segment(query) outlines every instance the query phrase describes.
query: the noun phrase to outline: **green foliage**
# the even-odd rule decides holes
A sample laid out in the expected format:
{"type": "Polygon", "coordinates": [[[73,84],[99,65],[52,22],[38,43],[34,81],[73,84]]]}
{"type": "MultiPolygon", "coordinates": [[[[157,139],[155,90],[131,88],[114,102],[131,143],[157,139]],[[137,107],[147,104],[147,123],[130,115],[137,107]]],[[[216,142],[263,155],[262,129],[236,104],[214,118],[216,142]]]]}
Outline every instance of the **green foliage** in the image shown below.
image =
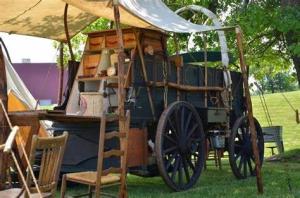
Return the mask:
{"type": "Polygon", "coordinates": [[[260,81],[262,89],[266,92],[274,93],[276,92],[289,91],[293,91],[297,89],[297,86],[295,82],[295,75],[291,75],[290,73],[277,73],[273,76],[266,74],[262,80],[260,81]]]}

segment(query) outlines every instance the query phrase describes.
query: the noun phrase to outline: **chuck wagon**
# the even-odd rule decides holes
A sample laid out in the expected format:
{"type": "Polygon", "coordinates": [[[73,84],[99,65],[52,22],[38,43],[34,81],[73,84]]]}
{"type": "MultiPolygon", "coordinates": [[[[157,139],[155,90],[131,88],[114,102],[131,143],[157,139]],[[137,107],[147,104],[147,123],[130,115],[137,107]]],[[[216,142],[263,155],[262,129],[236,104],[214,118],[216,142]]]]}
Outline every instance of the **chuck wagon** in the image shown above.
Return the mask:
{"type": "MultiPolygon", "coordinates": [[[[235,176],[240,179],[255,174],[255,167],[250,138],[250,134],[247,117],[245,115],[245,107],[242,76],[240,72],[228,72],[223,69],[211,68],[190,63],[195,62],[217,62],[221,60],[221,52],[194,52],[167,57],[166,46],[167,34],[158,31],[135,28],[122,29],[124,41],[125,60],[125,86],[126,90],[125,109],[129,109],[131,113],[131,123],[129,135],[128,158],[129,173],[143,176],[155,176],[160,174],[168,186],[177,191],[190,188],[199,178],[205,162],[207,149],[206,143],[210,142],[211,148],[229,152],[230,165],[235,176]],[[228,73],[232,82],[229,89],[225,87],[224,77],[228,73]]],[[[118,108],[117,93],[118,85],[115,71],[111,71],[115,55],[114,50],[117,46],[116,33],[113,29],[106,31],[89,33],[86,46],[80,66],[74,82],[73,87],[66,110],[67,114],[81,114],[85,116],[99,116],[102,112],[115,113],[118,108]]],[[[70,135],[62,168],[65,172],[96,169],[97,151],[97,144],[99,124],[91,122],[74,123],[70,124],[55,122],[53,126],[56,135],[64,131],[69,131],[70,135]]],[[[256,120],[256,126],[261,161],[263,158],[263,137],[259,123],[256,120]]],[[[106,163],[108,167],[118,162],[113,159],[106,163]]],[[[107,127],[108,131],[115,130],[115,125],[107,127]]],[[[107,149],[115,143],[112,141],[106,145],[107,149]]]]}
{"type": "MultiPolygon", "coordinates": [[[[123,0],[115,1],[65,0],[61,1],[44,1],[34,6],[41,11],[37,14],[34,9],[28,9],[24,14],[12,19],[0,30],[2,31],[50,38],[61,41],[68,42],[72,59],[69,65],[68,87],[65,102],[54,111],[40,112],[10,113],[10,117],[15,124],[43,120],[54,121],[51,128],[56,136],[63,131],[70,132],[62,167],[62,172],[72,172],[96,169],[98,150],[99,122],[103,114],[118,114],[122,124],[125,111],[130,109],[131,119],[128,142],[128,156],[127,163],[130,173],[143,176],[155,176],[160,174],[167,185],[175,191],[186,190],[196,183],[201,174],[209,147],[219,151],[228,151],[232,172],[239,180],[255,174],[255,162],[258,156],[252,150],[252,144],[250,132],[252,116],[247,96],[248,90],[245,73],[233,72],[228,71],[228,63],[221,63],[219,68],[207,67],[207,62],[220,62],[228,51],[214,52],[195,52],[168,56],[167,49],[168,32],[182,33],[216,31],[223,37],[222,28],[213,18],[215,26],[198,25],[188,22],[171,11],[159,0],[148,1],[144,0],[138,1],[123,0]],[[116,30],[110,30],[88,33],[85,47],[80,64],[74,61],[69,38],[85,26],[96,19],[95,15],[99,17],[104,17],[115,21],[116,30]],[[49,15],[55,15],[55,33],[53,33],[49,23],[40,16],[49,19],[49,15]],[[61,17],[61,9],[65,3],[70,3],[70,14],[74,20],[69,21],[70,25],[68,30],[68,4],[66,4],[63,17],[61,17]],[[24,16],[25,21],[30,18],[35,19],[28,27],[18,27],[24,16]],[[120,22],[130,26],[121,30],[120,22]],[[44,27],[47,32],[37,31],[44,27]]],[[[257,143],[260,161],[263,161],[264,147],[263,136],[259,123],[255,119],[254,123],[257,133],[257,143]]],[[[103,165],[107,167],[116,165],[120,162],[113,158],[103,165]]],[[[110,122],[105,130],[114,131],[118,126],[110,122]]],[[[104,149],[108,150],[117,143],[111,139],[104,149]]],[[[245,66],[241,46],[239,46],[242,66],[245,66]]],[[[14,2],[4,1],[9,8],[14,8],[14,2]]],[[[209,16],[213,15],[202,8],[209,16]]],[[[237,36],[241,30],[237,27],[237,36]]],[[[242,39],[238,36],[239,45],[242,39]]]]}

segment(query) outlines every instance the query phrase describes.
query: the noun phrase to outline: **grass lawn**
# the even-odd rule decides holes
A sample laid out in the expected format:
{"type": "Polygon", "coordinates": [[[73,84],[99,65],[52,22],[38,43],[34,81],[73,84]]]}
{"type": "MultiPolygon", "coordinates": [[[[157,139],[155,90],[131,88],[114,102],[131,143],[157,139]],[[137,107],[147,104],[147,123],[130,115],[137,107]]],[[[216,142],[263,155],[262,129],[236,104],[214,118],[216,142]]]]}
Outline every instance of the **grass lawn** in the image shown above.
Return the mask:
{"type": "MultiPolygon", "coordinates": [[[[269,108],[270,114],[274,125],[282,125],[285,150],[285,154],[280,162],[265,162],[263,168],[264,195],[259,197],[300,197],[300,124],[296,125],[295,114],[283,98],[281,94],[270,94],[265,96],[266,101],[269,108]]],[[[173,193],[164,183],[160,177],[148,178],[144,178],[128,175],[128,187],[129,197],[162,198],[184,197],[188,198],[209,197],[258,197],[256,187],[256,182],[255,178],[243,180],[236,180],[231,172],[228,159],[222,159],[223,165],[223,170],[219,170],[215,167],[211,165],[202,174],[197,184],[191,189],[185,192],[173,193]]],[[[259,97],[255,96],[251,99],[253,99],[254,112],[255,116],[260,122],[262,126],[267,126],[265,115],[260,103],[259,97]]],[[[286,93],[286,96],[295,107],[300,109],[300,91],[286,93]]],[[[67,188],[70,194],[76,194],[76,191],[82,191],[87,189],[80,186],[67,188]]],[[[270,151],[266,149],[266,156],[270,155],[270,151]]],[[[110,189],[116,192],[116,189],[110,189]]]]}

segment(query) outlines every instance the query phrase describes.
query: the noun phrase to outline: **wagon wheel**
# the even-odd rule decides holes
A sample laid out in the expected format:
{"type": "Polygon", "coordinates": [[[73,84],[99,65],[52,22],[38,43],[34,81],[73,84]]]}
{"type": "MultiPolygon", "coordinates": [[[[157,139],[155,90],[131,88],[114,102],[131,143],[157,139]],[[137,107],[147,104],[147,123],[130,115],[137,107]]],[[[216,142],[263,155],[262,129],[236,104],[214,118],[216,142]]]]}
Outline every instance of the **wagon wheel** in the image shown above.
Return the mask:
{"type": "MultiPolygon", "coordinates": [[[[231,134],[229,140],[229,159],[232,171],[235,176],[239,179],[244,179],[250,176],[255,176],[255,160],[253,152],[252,147],[251,135],[249,126],[248,117],[246,116],[242,116],[236,121],[232,129],[231,134]]],[[[257,133],[257,143],[259,151],[259,157],[262,166],[264,154],[264,142],[262,130],[260,125],[256,119],[254,119],[257,133]]]]}
{"type": "Polygon", "coordinates": [[[166,184],[175,191],[182,191],[191,188],[197,181],[201,173],[204,163],[204,143],[205,137],[201,120],[197,112],[193,106],[186,102],[179,101],[171,104],[162,114],[159,121],[157,128],[155,150],[156,152],[157,164],[161,175],[166,184]]]}

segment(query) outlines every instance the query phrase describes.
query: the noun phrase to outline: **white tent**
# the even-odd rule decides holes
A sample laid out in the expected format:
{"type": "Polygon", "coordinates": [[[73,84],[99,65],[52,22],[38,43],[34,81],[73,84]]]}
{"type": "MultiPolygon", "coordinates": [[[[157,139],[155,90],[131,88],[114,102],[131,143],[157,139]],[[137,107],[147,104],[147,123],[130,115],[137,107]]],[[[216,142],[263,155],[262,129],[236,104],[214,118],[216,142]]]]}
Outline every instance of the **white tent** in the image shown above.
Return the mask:
{"type": "MultiPolygon", "coordinates": [[[[70,4],[68,12],[68,24],[70,35],[73,36],[81,30],[99,17],[103,17],[112,20],[114,19],[112,4],[112,0],[41,0],[37,1],[27,0],[0,0],[0,6],[1,10],[0,15],[0,32],[6,32],[10,33],[28,35],[47,38],[64,41],[66,40],[64,26],[64,8],[66,3],[70,4]]],[[[171,10],[160,0],[119,0],[121,23],[128,25],[142,28],[157,29],[164,31],[181,33],[194,32],[201,32],[219,29],[221,27],[201,25],[197,25],[189,22],[177,15],[171,10]]]]}
{"type": "Polygon", "coordinates": [[[19,99],[27,105],[30,109],[34,109],[36,105],[36,101],[24,83],[15,70],[11,64],[4,55],[5,64],[6,68],[7,86],[7,89],[10,90],[14,91],[14,92],[19,99]]]}

